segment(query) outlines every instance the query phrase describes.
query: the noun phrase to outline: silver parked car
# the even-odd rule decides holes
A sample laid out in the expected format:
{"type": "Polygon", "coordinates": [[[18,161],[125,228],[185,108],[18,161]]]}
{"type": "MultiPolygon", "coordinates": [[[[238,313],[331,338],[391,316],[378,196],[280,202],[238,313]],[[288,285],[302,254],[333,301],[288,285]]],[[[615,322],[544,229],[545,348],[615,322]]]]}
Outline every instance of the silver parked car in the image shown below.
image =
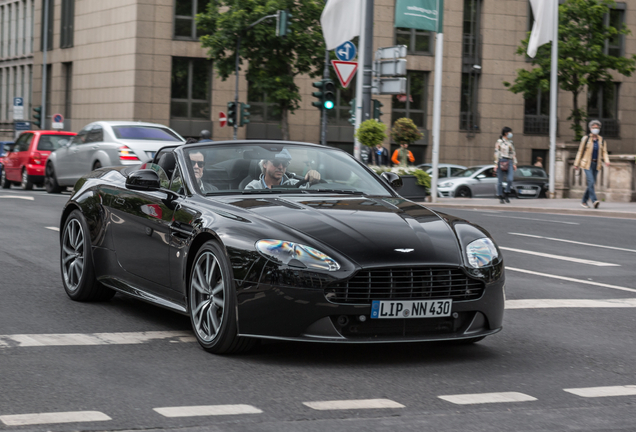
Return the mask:
{"type": "Polygon", "coordinates": [[[497,177],[492,163],[488,165],[474,166],[457,173],[454,177],[444,178],[438,182],[438,195],[442,197],[463,197],[467,198],[474,197],[492,197],[496,196],[497,177]]]}
{"type": "Polygon", "coordinates": [[[48,193],[58,193],[66,187],[74,185],[78,179],[93,170],[101,167],[139,164],[152,159],[157,151],[161,148],[168,145],[180,145],[186,141],[178,133],[163,125],[151,123],[116,121],[98,121],[87,125],[66,145],[51,153],[47,161],[45,169],[45,186],[48,193]]]}

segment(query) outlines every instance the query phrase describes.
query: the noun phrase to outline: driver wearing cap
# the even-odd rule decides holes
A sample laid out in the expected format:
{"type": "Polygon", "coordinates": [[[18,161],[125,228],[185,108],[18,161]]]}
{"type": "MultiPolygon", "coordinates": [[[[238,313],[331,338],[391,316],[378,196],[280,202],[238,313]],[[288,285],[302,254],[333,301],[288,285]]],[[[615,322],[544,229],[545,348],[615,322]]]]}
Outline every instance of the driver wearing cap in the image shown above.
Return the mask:
{"type": "MultiPolygon", "coordinates": [[[[261,160],[259,164],[261,166],[262,174],[258,180],[254,180],[247,184],[245,189],[270,189],[274,186],[292,186],[298,184],[299,180],[293,178],[289,178],[286,174],[286,170],[291,160],[291,156],[287,149],[283,149],[280,153],[276,154],[274,158],[270,160],[261,160]]],[[[306,187],[319,182],[321,178],[320,173],[315,170],[309,170],[305,176],[306,184],[299,187],[306,187]]]]}

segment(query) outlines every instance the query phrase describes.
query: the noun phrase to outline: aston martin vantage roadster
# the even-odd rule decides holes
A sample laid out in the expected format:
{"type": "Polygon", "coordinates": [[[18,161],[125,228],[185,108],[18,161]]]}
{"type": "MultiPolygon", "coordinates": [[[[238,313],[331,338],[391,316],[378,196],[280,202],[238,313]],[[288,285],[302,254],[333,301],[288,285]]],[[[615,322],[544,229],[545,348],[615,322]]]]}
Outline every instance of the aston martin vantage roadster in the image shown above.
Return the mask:
{"type": "Polygon", "coordinates": [[[501,330],[504,306],[504,265],[501,253],[488,231],[463,219],[440,213],[398,195],[403,180],[393,173],[376,174],[342,150],[312,144],[274,141],[234,141],[179,145],[161,149],[150,162],[141,165],[101,168],[79,179],[64,209],[60,221],[61,271],[64,290],[75,301],[106,301],[118,292],[189,316],[196,339],[205,350],[215,353],[233,353],[247,350],[261,339],[353,343],[415,342],[449,340],[473,343],[501,330]]]}

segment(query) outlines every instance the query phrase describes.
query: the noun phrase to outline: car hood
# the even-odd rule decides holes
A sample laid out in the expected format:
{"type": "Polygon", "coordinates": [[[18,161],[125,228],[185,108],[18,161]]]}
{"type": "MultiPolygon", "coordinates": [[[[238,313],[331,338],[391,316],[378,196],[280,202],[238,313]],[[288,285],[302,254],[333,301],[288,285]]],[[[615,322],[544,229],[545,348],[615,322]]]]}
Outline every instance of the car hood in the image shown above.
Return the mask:
{"type": "MultiPolygon", "coordinates": [[[[462,258],[455,233],[444,219],[425,207],[403,199],[382,197],[327,197],[323,196],[312,197],[286,196],[259,198],[253,197],[228,197],[220,200],[250,213],[250,219],[259,218],[264,226],[288,228],[299,234],[299,238],[308,237],[315,239],[310,246],[314,246],[329,254],[331,249],[362,267],[398,265],[462,265],[462,258]]],[[[272,231],[264,234],[263,238],[271,238],[272,231]]],[[[277,240],[293,240],[285,237],[277,240]]]]}

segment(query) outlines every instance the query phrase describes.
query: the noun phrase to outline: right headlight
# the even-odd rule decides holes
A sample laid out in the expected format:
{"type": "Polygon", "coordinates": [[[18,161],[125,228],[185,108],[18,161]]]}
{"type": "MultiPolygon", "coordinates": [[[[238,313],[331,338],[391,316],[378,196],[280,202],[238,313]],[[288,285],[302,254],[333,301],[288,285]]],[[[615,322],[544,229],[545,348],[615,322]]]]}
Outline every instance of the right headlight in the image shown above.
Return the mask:
{"type": "Polygon", "coordinates": [[[336,271],[340,269],[340,265],[332,258],[320,251],[309,246],[287,241],[272,239],[264,239],[256,242],[256,248],[262,255],[279,263],[296,266],[303,266],[306,268],[332,271],[336,271]]]}
{"type": "Polygon", "coordinates": [[[466,248],[466,252],[469,265],[475,268],[479,268],[491,265],[494,260],[498,257],[498,252],[496,247],[492,241],[488,238],[481,238],[470,243],[466,248]]]}

